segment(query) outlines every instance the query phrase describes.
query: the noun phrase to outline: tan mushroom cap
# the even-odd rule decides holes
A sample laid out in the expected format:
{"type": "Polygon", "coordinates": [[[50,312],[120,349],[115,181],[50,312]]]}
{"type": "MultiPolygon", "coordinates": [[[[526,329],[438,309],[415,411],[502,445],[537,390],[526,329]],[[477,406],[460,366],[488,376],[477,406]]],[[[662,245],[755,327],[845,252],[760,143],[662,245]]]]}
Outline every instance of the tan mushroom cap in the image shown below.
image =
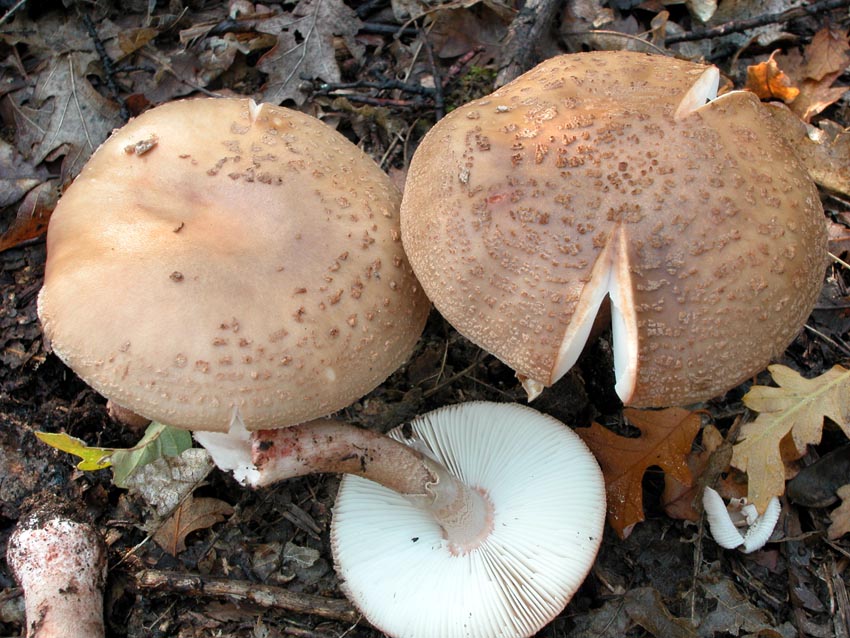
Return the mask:
{"type": "Polygon", "coordinates": [[[176,427],[224,432],[237,415],[250,430],[283,426],[322,416],[349,404],[382,382],[408,355],[423,328],[429,306],[403,254],[398,223],[399,193],[375,163],[345,138],[311,116],[245,99],[201,99],[169,103],[147,112],[117,131],[101,146],[59,202],[50,222],[45,282],[39,298],[39,313],[46,336],[57,355],[100,393],[139,414],[176,427]]]}
{"type": "Polygon", "coordinates": [[[787,346],[808,316],[821,286],[826,256],[826,232],[817,190],[754,94],[733,92],[706,103],[717,84],[717,69],[671,58],[624,52],[597,52],[554,57],[489,96],[454,110],[428,133],[412,160],[402,204],[402,237],[414,271],[439,311],[463,334],[507,363],[522,377],[549,386],[576,361],[603,297],[611,296],[618,392],[625,403],[641,406],[689,404],[720,394],[760,369],[787,346]]]}

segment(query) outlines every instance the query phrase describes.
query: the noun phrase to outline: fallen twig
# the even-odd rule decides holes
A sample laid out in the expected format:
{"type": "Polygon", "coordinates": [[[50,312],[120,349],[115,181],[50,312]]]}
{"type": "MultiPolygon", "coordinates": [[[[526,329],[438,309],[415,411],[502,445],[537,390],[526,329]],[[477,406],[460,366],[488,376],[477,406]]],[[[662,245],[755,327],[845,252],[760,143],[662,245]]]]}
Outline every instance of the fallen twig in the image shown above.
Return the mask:
{"type": "Polygon", "coordinates": [[[665,40],[665,45],[669,46],[676,43],[714,38],[733,33],[745,31],[749,29],[770,24],[787,22],[806,15],[812,15],[842,7],[850,6],[850,0],[821,0],[809,4],[791,8],[783,12],[759,15],[751,18],[730,21],[707,29],[699,29],[669,36],[665,40]]]}
{"type": "Polygon", "coordinates": [[[81,12],[80,17],[94,45],[95,50],[99,57],[104,71],[104,79],[108,88],[112,94],[113,99],[118,103],[122,120],[126,122],[130,119],[130,113],[128,108],[126,102],[121,95],[117,84],[115,80],[115,69],[114,62],[107,52],[102,41],[99,36],[92,20],[87,14],[81,12]]]}
{"type": "Polygon", "coordinates": [[[561,3],[556,0],[528,0],[513,20],[504,41],[496,81],[496,87],[501,86],[514,79],[533,66],[535,50],[533,43],[540,41],[547,29],[551,28],[555,15],[561,3]]]}
{"type": "Polygon", "coordinates": [[[260,584],[249,581],[203,576],[196,574],[155,570],[143,570],[136,575],[136,585],[141,589],[163,592],[189,594],[193,596],[230,597],[251,602],[266,608],[276,608],[346,622],[356,623],[361,619],[361,614],[347,601],[308,594],[293,592],[281,587],[260,584]]]}

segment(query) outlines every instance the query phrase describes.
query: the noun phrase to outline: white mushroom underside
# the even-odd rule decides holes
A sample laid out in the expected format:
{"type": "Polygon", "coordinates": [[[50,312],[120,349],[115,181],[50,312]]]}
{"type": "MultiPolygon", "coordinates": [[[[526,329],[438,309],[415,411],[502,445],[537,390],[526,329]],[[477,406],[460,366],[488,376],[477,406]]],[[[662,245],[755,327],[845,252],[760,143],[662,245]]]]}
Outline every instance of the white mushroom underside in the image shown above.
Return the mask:
{"type": "MultiPolygon", "coordinates": [[[[638,346],[637,339],[637,327],[633,303],[625,233],[621,227],[613,236],[598,258],[591,274],[591,278],[584,288],[586,292],[580,299],[569,327],[564,336],[556,361],[553,383],[561,378],[576,362],[585,346],[600,307],[607,294],[611,301],[612,343],[616,383],[615,390],[622,401],[627,404],[634,391],[637,378],[638,346]]],[[[678,120],[686,117],[716,98],[719,82],[719,70],[712,66],[702,74],[683,98],[673,116],[678,120]]]]}
{"type": "Polygon", "coordinates": [[[615,377],[615,390],[625,404],[632,396],[637,378],[638,346],[637,324],[632,296],[625,235],[620,228],[614,235],[597,260],[588,283],[585,287],[586,294],[581,297],[569,327],[563,338],[556,362],[553,382],[558,380],[575,364],[585,345],[601,305],[606,295],[610,298],[615,377]]]}
{"type": "MultiPolygon", "coordinates": [[[[349,596],[372,623],[391,636],[417,638],[479,637],[484,638],[531,636],[560,612],[586,576],[601,541],[605,507],[604,486],[598,464],[579,438],[561,423],[524,406],[469,403],[437,410],[410,424],[432,455],[468,485],[483,489],[494,505],[494,530],[480,546],[464,555],[453,555],[442,532],[431,516],[403,497],[369,480],[349,475],[343,479],[334,510],[332,537],[335,558],[349,596]]],[[[405,442],[397,428],[391,435],[405,442]]]]}

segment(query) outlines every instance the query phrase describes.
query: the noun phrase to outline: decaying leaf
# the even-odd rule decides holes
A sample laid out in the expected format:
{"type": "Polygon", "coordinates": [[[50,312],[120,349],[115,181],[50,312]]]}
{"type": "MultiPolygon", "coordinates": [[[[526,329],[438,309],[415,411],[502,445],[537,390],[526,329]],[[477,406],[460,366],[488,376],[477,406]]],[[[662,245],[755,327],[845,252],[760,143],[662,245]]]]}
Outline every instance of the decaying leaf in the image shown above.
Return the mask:
{"type": "Polygon", "coordinates": [[[708,423],[702,430],[700,449],[691,451],[686,460],[692,477],[691,485],[682,484],[671,474],[666,474],[662,502],[666,514],[672,518],[693,521],[699,521],[701,510],[698,504],[701,500],[703,490],[707,479],[709,483],[727,469],[731,458],[731,446],[715,426],[708,423]]]}
{"type": "Polygon", "coordinates": [[[828,529],[828,536],[831,540],[835,540],[840,537],[850,532],[850,483],[839,488],[837,491],[838,496],[842,499],[842,503],[830,513],[831,524],[828,529]]]}
{"type": "Polygon", "coordinates": [[[850,371],[838,366],[813,379],[806,379],[793,370],[782,365],[771,365],[768,370],[779,387],[755,386],[743,397],[744,404],[760,414],[755,420],[741,427],[738,443],[733,446],[732,465],[748,473],[748,499],[759,511],[763,513],[771,497],[783,495],[785,488],[785,462],[802,457],[808,445],[820,442],[824,417],[831,418],[850,437],[850,371]],[[786,454],[781,454],[784,441],[786,454]],[[796,455],[789,459],[788,454],[796,455]]]}
{"type": "Polygon", "coordinates": [[[773,52],[768,60],[747,67],[747,78],[745,88],[753,92],[761,99],[778,99],[786,103],[792,103],[800,93],[800,89],[794,86],[793,82],[779,66],[775,59],[777,52],[773,52]]]}
{"type": "Polygon", "coordinates": [[[804,80],[799,84],[800,92],[796,99],[790,104],[790,108],[805,122],[809,122],[811,118],[820,113],[829,106],[839,100],[849,89],[845,86],[831,86],[842,73],[838,71],[823,77],[823,79],[818,81],[809,79],[804,80]]]}
{"type": "Polygon", "coordinates": [[[805,54],[806,60],[802,72],[803,77],[820,82],[827,76],[838,71],[843,71],[850,63],[850,46],[847,33],[838,31],[829,27],[824,27],[814,35],[811,42],[806,48],[805,54]]]}
{"type": "Polygon", "coordinates": [[[6,230],[0,236],[0,251],[6,250],[29,240],[37,238],[46,233],[49,220],[59,196],[57,184],[54,180],[48,180],[39,184],[27,192],[18,206],[16,217],[6,230]]]}
{"type": "Polygon", "coordinates": [[[15,150],[13,146],[4,140],[0,138],[0,207],[10,206],[19,200],[26,193],[48,178],[48,171],[43,167],[37,167],[28,162],[15,150]]]}
{"type": "Polygon", "coordinates": [[[97,57],[94,52],[71,52],[66,54],[50,57],[48,67],[40,73],[32,94],[17,92],[14,97],[21,101],[14,113],[17,148],[34,164],[62,157],[62,181],[66,182],[76,176],[91,154],[121,122],[118,104],[102,96],[92,85],[86,75],[87,68],[97,57]]]}
{"type": "Polygon", "coordinates": [[[318,78],[327,82],[338,82],[341,78],[334,45],[335,36],[340,36],[349,52],[356,57],[362,56],[362,46],[356,42],[355,37],[362,24],[354,11],[340,0],[301,0],[291,14],[283,14],[257,23],[257,30],[274,35],[277,39],[276,45],[259,60],[257,68],[269,76],[263,91],[263,101],[279,104],[291,99],[300,106],[306,99],[306,95],[299,87],[306,79],[318,78]]]}
{"type": "Polygon", "coordinates": [[[163,456],[140,468],[125,480],[126,487],[132,492],[139,494],[155,511],[160,518],[171,512],[183,498],[197,487],[215,467],[208,452],[202,448],[190,448],[175,456],[163,456]]]}
{"type": "Polygon", "coordinates": [[[714,564],[705,576],[699,578],[698,585],[702,593],[700,600],[714,605],[713,611],[706,611],[700,619],[697,633],[700,638],[713,638],[720,635],[740,636],[741,635],[779,638],[784,637],[792,638],[798,634],[789,622],[778,627],[774,626],[769,615],[763,610],[758,608],[739,591],[732,580],[720,576],[718,564],[714,564]]]}
{"type": "Polygon", "coordinates": [[[573,618],[576,627],[568,633],[573,638],[621,638],[626,635],[631,635],[630,629],[636,626],[642,627],[648,635],[669,638],[695,638],[696,634],[693,626],[689,620],[673,616],[665,604],[660,592],[651,587],[640,587],[629,590],[621,597],[608,601],[600,607],[577,615],[573,618]]]}
{"type": "Polygon", "coordinates": [[[831,450],[803,469],[792,479],[786,484],[786,492],[789,499],[799,506],[816,508],[827,507],[839,500],[838,490],[850,480],[850,443],[831,450]]]}
{"type": "Polygon", "coordinates": [[[192,532],[208,528],[217,523],[221,522],[233,513],[233,508],[226,502],[216,498],[204,497],[195,498],[189,495],[163,523],[152,537],[155,542],[165,551],[174,557],[186,549],[186,538],[192,532]]]}
{"type": "Polygon", "coordinates": [[[120,487],[127,487],[127,480],[131,474],[143,466],[160,458],[180,455],[183,451],[192,447],[192,440],[191,435],[188,431],[167,426],[153,421],[147,428],[144,436],[133,448],[114,450],[110,458],[113,468],[113,483],[120,487]]]}
{"type": "Polygon", "coordinates": [[[801,54],[798,50],[792,50],[786,56],[782,56],[779,63],[799,90],[799,94],[789,105],[792,111],[806,122],[842,97],[849,87],[832,85],[850,64],[850,44],[846,33],[825,27],[815,34],[812,41],[801,54]]]}
{"type": "Polygon", "coordinates": [[[45,443],[59,450],[78,456],[83,460],[76,467],[81,470],[91,471],[113,467],[113,482],[120,487],[127,487],[127,481],[131,474],[143,466],[165,456],[177,456],[192,446],[191,434],[187,431],[169,427],[153,422],[148,427],[144,436],[133,448],[125,449],[90,447],[84,441],[66,434],[36,432],[36,436],[45,443]]]}
{"type": "Polygon", "coordinates": [[[608,506],[608,521],[622,539],[627,537],[636,523],[644,520],[642,493],[642,479],[647,469],[652,466],[658,466],[685,486],[691,484],[691,477],[687,462],[693,441],[700,427],[701,421],[700,415],[680,408],[671,408],[657,411],[624,409],[624,417],[642,432],[639,438],[622,437],[595,423],[589,428],[578,429],[577,432],[596,456],[605,477],[608,506]]]}

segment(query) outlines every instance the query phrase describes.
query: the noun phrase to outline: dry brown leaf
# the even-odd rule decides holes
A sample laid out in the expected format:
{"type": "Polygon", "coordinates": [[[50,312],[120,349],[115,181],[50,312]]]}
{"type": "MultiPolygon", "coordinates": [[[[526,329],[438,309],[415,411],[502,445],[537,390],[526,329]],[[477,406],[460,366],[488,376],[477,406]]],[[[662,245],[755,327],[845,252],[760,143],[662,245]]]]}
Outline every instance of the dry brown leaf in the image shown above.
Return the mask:
{"type": "Polygon", "coordinates": [[[830,513],[831,524],[828,529],[828,535],[829,539],[834,540],[850,532],[850,483],[839,488],[836,493],[842,499],[842,503],[830,513]]]}
{"type": "Polygon", "coordinates": [[[642,479],[647,469],[652,466],[658,466],[685,486],[691,484],[691,475],[687,463],[692,443],[700,427],[701,421],[700,415],[680,408],[672,408],[656,411],[647,411],[626,408],[624,412],[625,418],[642,432],[639,438],[622,437],[595,423],[589,428],[578,429],[577,432],[597,457],[605,477],[608,506],[608,521],[621,538],[627,537],[635,524],[644,520],[642,497],[642,479]]]}
{"type": "Polygon", "coordinates": [[[58,189],[55,181],[46,181],[33,188],[26,194],[18,207],[16,218],[6,230],[0,236],[0,252],[16,246],[24,242],[38,237],[46,232],[49,220],[58,199],[58,189]]]}
{"type": "Polygon", "coordinates": [[[219,499],[206,497],[195,498],[189,495],[164,522],[152,537],[155,542],[166,552],[175,556],[186,549],[185,539],[192,532],[210,527],[215,524],[224,520],[233,513],[233,508],[227,503],[219,499]]]}
{"type": "Polygon", "coordinates": [[[733,446],[732,465],[748,473],[748,499],[760,512],[764,511],[769,500],[784,493],[786,476],[785,463],[805,455],[808,445],[820,442],[824,417],[830,418],[850,436],[850,372],[838,365],[814,379],[806,379],[793,370],[782,365],[772,365],[768,369],[779,387],[755,386],[742,398],[747,407],[760,413],[755,420],[741,427],[738,443],[733,446]],[[783,441],[787,453],[782,452],[783,441]]]}
{"type": "Polygon", "coordinates": [[[832,87],[832,83],[842,74],[840,70],[825,76],[819,81],[808,79],[799,84],[799,94],[789,105],[792,111],[798,115],[803,121],[808,122],[816,115],[840,99],[848,91],[848,87],[844,86],[832,87]]]}
{"type": "Polygon", "coordinates": [[[829,27],[824,27],[814,35],[812,40],[805,50],[806,62],[802,69],[803,77],[818,81],[824,79],[827,75],[843,71],[850,63],[850,44],[847,33],[834,30],[829,27]]]}
{"type": "Polygon", "coordinates": [[[850,44],[846,33],[832,30],[828,27],[823,27],[814,37],[812,41],[801,54],[798,50],[792,50],[786,55],[777,57],[777,63],[790,79],[791,83],[799,89],[799,93],[793,101],[788,102],[792,111],[806,122],[842,97],[849,87],[831,86],[850,64],[850,44]]]}
{"type": "Polygon", "coordinates": [[[43,166],[39,167],[34,166],[28,162],[17,152],[13,146],[4,140],[0,138],[0,208],[6,207],[16,203],[30,190],[48,178],[48,171],[43,166]]]}
{"type": "Polygon", "coordinates": [[[794,86],[793,82],[779,66],[775,58],[777,52],[773,52],[768,60],[747,67],[747,77],[745,89],[750,90],[762,99],[779,99],[786,103],[792,103],[800,93],[800,89],[794,86]]]}
{"type": "Polygon", "coordinates": [[[714,425],[708,424],[702,430],[700,449],[692,451],[686,459],[692,478],[691,485],[683,484],[670,474],[666,474],[662,502],[666,514],[672,518],[684,520],[699,521],[701,509],[694,505],[700,501],[705,480],[703,476],[707,474],[709,481],[727,469],[731,455],[731,446],[724,440],[723,436],[714,425]]]}
{"type": "Polygon", "coordinates": [[[121,122],[118,104],[104,97],[94,88],[86,75],[87,66],[98,58],[95,53],[74,52],[51,57],[45,69],[41,71],[33,91],[21,91],[11,95],[19,104],[14,113],[17,148],[36,165],[46,160],[52,161],[64,156],[62,164],[62,183],[76,176],[91,154],[121,122]]]}

